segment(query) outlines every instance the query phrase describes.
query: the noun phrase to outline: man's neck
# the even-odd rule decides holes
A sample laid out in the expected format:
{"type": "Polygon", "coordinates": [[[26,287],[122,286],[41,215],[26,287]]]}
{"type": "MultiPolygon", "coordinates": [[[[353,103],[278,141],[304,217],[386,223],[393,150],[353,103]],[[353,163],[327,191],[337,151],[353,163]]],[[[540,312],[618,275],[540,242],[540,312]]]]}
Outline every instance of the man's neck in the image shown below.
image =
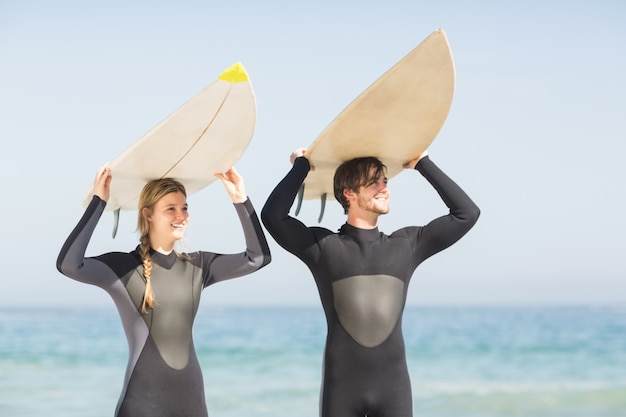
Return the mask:
{"type": "Polygon", "coordinates": [[[362,216],[351,213],[348,213],[347,223],[354,227],[362,229],[373,229],[378,227],[378,215],[368,216],[362,216]]]}

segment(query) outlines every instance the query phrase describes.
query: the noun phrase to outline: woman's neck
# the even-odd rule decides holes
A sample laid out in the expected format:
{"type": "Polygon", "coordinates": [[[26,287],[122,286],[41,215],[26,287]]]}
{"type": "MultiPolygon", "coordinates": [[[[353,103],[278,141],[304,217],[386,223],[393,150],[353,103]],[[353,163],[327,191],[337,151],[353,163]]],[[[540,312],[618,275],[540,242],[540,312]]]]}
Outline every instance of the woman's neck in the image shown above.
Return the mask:
{"type": "Polygon", "coordinates": [[[175,242],[161,242],[151,239],[150,241],[150,245],[153,250],[157,252],[161,253],[165,255],[168,255],[173,251],[175,242]]]}

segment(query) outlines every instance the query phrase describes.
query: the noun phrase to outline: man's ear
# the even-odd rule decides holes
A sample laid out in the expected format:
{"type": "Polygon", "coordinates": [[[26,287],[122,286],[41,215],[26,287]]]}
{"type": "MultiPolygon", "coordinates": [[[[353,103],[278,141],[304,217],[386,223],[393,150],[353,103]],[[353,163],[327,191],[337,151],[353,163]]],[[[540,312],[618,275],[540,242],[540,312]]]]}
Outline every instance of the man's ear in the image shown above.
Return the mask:
{"type": "Polygon", "coordinates": [[[353,201],[356,197],[356,193],[352,190],[348,189],[344,189],[343,192],[344,197],[349,201],[353,201]]]}

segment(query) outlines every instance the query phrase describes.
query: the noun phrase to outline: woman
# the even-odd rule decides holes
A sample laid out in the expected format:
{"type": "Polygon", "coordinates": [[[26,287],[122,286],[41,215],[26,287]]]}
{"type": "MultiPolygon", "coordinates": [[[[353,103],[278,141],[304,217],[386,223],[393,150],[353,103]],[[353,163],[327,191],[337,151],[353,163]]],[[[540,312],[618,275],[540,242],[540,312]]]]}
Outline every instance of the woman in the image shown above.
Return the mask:
{"type": "Polygon", "coordinates": [[[106,290],[114,300],[120,315],[129,346],[129,359],[123,386],[115,416],[120,417],[156,417],[207,416],[202,375],[193,344],[192,329],[202,289],[216,282],[252,273],[270,262],[269,249],[257,216],[246,194],[242,177],[232,168],[224,174],[217,174],[234,204],[242,225],[246,242],[246,250],[242,253],[226,255],[209,252],[180,253],[174,250],[175,243],[183,238],[189,219],[185,188],[181,183],[172,179],[160,179],[149,182],[142,191],[139,202],[138,227],[140,234],[140,245],[130,253],[113,252],[85,259],[85,251],[110,194],[111,172],[109,167],[105,166],[98,171],[94,183],[94,195],[83,216],[63,246],[57,261],[57,269],[63,274],[78,281],[96,285],[106,290]]]}

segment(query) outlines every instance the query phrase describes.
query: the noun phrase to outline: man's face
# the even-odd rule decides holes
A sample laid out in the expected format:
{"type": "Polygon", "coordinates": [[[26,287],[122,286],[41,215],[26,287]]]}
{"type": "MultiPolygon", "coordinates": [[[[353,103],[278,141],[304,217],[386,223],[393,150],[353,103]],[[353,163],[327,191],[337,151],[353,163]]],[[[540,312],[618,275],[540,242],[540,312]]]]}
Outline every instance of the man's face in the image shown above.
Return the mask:
{"type": "Polygon", "coordinates": [[[364,185],[359,187],[359,189],[356,194],[356,205],[360,210],[377,214],[387,214],[389,211],[389,200],[390,194],[387,185],[387,177],[383,175],[376,175],[373,171],[370,180],[364,185]]]}

